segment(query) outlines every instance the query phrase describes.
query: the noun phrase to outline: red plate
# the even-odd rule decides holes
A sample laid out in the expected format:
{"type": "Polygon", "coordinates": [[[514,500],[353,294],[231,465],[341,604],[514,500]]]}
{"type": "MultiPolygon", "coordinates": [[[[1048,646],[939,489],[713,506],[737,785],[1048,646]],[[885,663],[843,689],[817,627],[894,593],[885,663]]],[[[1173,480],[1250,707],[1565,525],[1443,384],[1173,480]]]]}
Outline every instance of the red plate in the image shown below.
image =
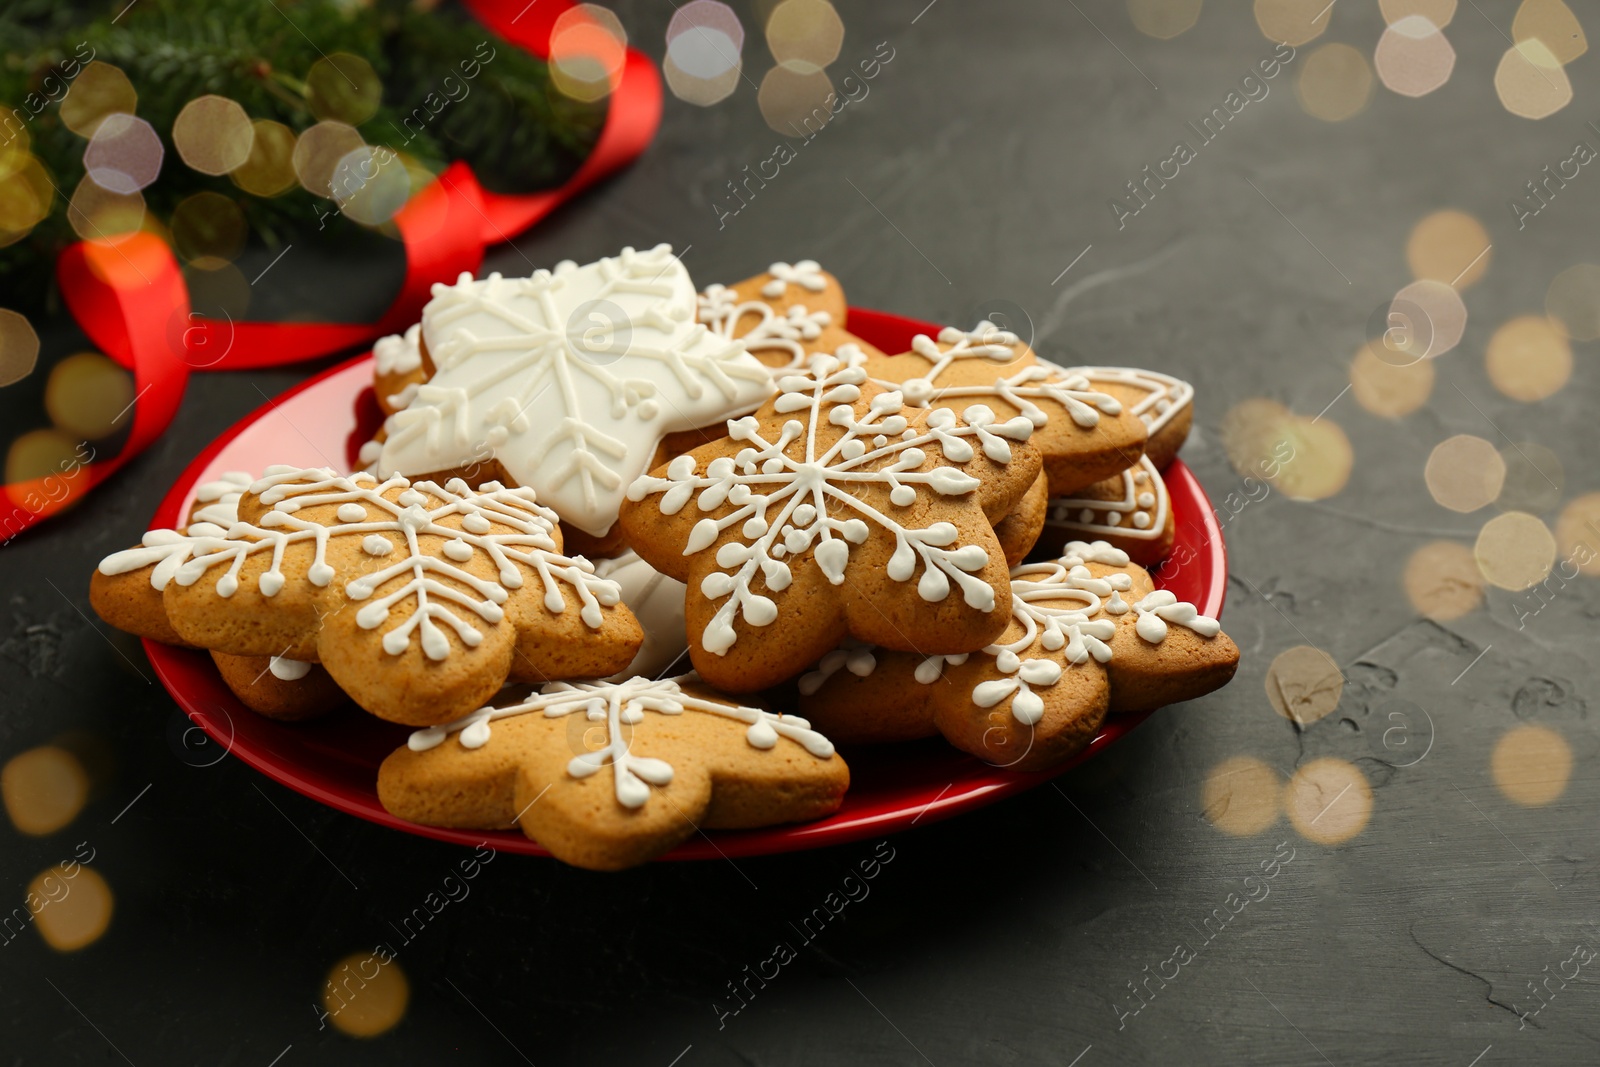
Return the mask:
{"type": "MultiPolygon", "coordinates": [[[[352,707],[309,724],[283,724],[258,715],[242,706],[222,681],[206,653],[144,642],[158,677],[190,718],[234,755],[270,778],[334,808],[394,829],[471,846],[487,839],[498,850],[548,856],[546,850],[516,831],[469,831],[428,827],[396,818],[382,808],[376,794],[377,768],[385,756],[405,742],[411,728],[383,722],[352,707]]],[[[900,830],[917,821],[933,821],[988,804],[1040,784],[1059,772],[1021,774],[998,768],[936,740],[849,751],[852,785],[840,810],[824,820],[748,831],[719,831],[692,838],[666,855],[670,859],[702,859],[775,853],[841,843],[900,830]]],[[[269,401],[218,438],[182,474],[154,517],[155,526],[173,527],[190,506],[195,486],[231,469],[258,472],[271,463],[355,469],[357,452],[382,421],[373,396],[370,353],[338,365],[269,401]]],[[[1226,586],[1226,560],[1221,531],[1200,485],[1180,460],[1164,472],[1179,531],[1174,552],[1186,565],[1164,568],[1155,583],[1196,605],[1204,615],[1219,616],[1226,586]]],[[[937,332],[933,325],[875,311],[851,309],[847,328],[887,352],[908,351],[913,334],[937,332]]],[[[1073,763],[1089,758],[1135,728],[1149,713],[1113,717],[1073,763]]]]}

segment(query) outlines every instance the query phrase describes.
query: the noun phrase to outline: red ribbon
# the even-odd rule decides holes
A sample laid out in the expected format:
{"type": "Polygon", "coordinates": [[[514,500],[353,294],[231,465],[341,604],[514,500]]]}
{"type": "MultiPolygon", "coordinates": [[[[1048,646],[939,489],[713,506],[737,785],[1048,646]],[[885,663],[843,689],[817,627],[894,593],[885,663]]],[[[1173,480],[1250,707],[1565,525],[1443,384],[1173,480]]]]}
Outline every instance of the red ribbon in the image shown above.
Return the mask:
{"type": "MultiPolygon", "coordinates": [[[[376,322],[365,324],[235,322],[193,315],[179,265],[164,241],[142,232],[112,242],[74,243],[57,261],[57,279],[70,312],[94,344],[134,375],[136,396],[130,437],[115,457],[105,460],[81,455],[54,475],[4,486],[6,511],[0,511],[0,543],[56,511],[112,474],[157,439],[175,417],[190,370],[241,369],[294,363],[363,344],[415,324],[434,284],[453,281],[462,271],[476,272],[489,245],[510,240],[588,187],[634,161],[654,136],[662,110],[662,88],[655,66],[645,54],[628,48],[610,94],[606,120],[594,149],[570,179],[558,188],[525,195],[495,194],[482,189],[468,164],[454,162],[395,217],[408,261],[399,296],[376,322]]],[[[481,22],[510,43],[548,60],[555,21],[574,6],[570,0],[466,0],[466,5],[481,22]]]]}

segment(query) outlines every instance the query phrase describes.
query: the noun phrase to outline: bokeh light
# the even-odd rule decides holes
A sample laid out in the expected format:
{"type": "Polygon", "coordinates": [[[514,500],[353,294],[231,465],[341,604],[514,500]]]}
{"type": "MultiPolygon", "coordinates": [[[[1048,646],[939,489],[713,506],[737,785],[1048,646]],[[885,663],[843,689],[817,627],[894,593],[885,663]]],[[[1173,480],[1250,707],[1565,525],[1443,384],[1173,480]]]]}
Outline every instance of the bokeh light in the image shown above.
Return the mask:
{"type": "Polygon", "coordinates": [[[1274,42],[1283,42],[1297,48],[1321,35],[1327,29],[1333,5],[1323,0],[1254,0],[1254,15],[1259,29],[1266,38],[1274,42]]]}
{"type": "Polygon", "coordinates": [[[1519,591],[1540,582],[1549,574],[1556,555],[1556,541],[1541,519],[1524,512],[1508,511],[1488,521],[1480,531],[1474,549],[1475,558],[1484,577],[1490,584],[1512,591],[1519,591]]]}
{"type": "Polygon", "coordinates": [[[282,194],[295,186],[297,177],[293,158],[297,142],[296,135],[288,126],[271,120],[258,120],[253,123],[253,136],[251,149],[246,161],[230,172],[230,179],[244,191],[260,197],[270,197],[282,194]]]}
{"type": "Polygon", "coordinates": [[[77,951],[97,941],[108,928],[113,913],[113,896],[109,886],[99,872],[79,863],[69,872],[64,864],[50,868],[37,875],[28,886],[29,900],[34,912],[34,926],[47,945],[59,952],[77,951]]]}
{"type": "Polygon", "coordinates": [[[1420,616],[1442,622],[1458,619],[1476,609],[1483,602],[1483,580],[1471,548],[1456,542],[1439,540],[1428,543],[1415,550],[1407,560],[1402,581],[1408,600],[1420,616]]]}
{"type": "Polygon", "coordinates": [[[1296,89],[1303,109],[1309,114],[1324,121],[1337,122],[1350,118],[1365,108],[1371,96],[1372,86],[1372,71],[1364,54],[1349,45],[1341,43],[1331,43],[1320,47],[1305,59],[1296,83],[1296,89]]]}
{"type": "Polygon", "coordinates": [[[765,31],[768,47],[778,64],[803,74],[821,71],[836,60],[841,50],[844,34],[844,25],[833,5],[827,0],[783,0],[769,15],[765,31]]]}
{"type": "Polygon", "coordinates": [[[1512,114],[1535,120],[1544,118],[1564,108],[1573,99],[1573,90],[1561,62],[1543,41],[1536,39],[1519,41],[1505,51],[1497,67],[1494,78],[1495,89],[1502,104],[1512,114]]]}
{"type": "Polygon", "coordinates": [[[231,262],[243,251],[249,232],[248,224],[242,209],[234,199],[223,194],[206,190],[187,197],[174,209],[170,224],[173,245],[180,256],[189,261],[209,265],[231,262]]]}
{"type": "Polygon", "coordinates": [[[126,195],[139,191],[154,182],[159,175],[165,151],[161,139],[149,122],[126,113],[119,112],[104,116],[84,151],[84,164],[90,178],[109,191],[126,195]]]}
{"type": "Polygon", "coordinates": [[[1600,492],[1578,496],[1564,506],[1557,519],[1556,535],[1562,560],[1567,560],[1582,573],[1591,576],[1600,576],[1600,492]]]}
{"type": "Polygon", "coordinates": [[[39,338],[30,321],[23,315],[11,309],[0,308],[0,387],[9,386],[27,377],[35,369],[40,348],[39,338]]]}
{"type": "Polygon", "coordinates": [[[1390,24],[1381,37],[1374,53],[1373,66],[1380,80],[1391,91],[1410,97],[1424,96],[1443,86],[1452,74],[1457,54],[1437,25],[1423,15],[1410,15],[1390,24]]]}
{"type": "Polygon", "coordinates": [[[1500,792],[1512,802],[1527,807],[1545,806],[1559,798],[1567,788],[1574,762],[1571,746],[1561,734],[1549,728],[1534,724],[1521,724],[1508,731],[1496,742],[1491,758],[1492,776],[1500,792]]]}
{"type": "Polygon", "coordinates": [[[382,84],[371,64],[360,56],[342,52],[336,52],[321,58],[313,64],[305,79],[307,104],[317,119],[339,121],[357,127],[376,113],[382,97],[382,84]]]}
{"type": "Polygon", "coordinates": [[[365,144],[361,134],[348,124],[331,120],[317,123],[301,133],[294,147],[291,158],[294,171],[302,187],[317,196],[332,198],[331,180],[335,169],[342,158],[365,144]]]}
{"type": "Polygon", "coordinates": [[[1510,320],[1497,329],[1491,337],[1486,350],[1486,367],[1491,381],[1500,392],[1516,401],[1531,402],[1553,395],[1566,384],[1571,375],[1573,359],[1570,344],[1560,331],[1544,315],[1525,315],[1510,320]]]}
{"type": "Polygon", "coordinates": [[[1564,66],[1587,52],[1586,36],[1576,16],[1563,0],[1522,0],[1514,17],[1512,25],[1512,39],[1517,42],[1537,40],[1547,47],[1558,62],[1564,66]]]}
{"type": "Polygon", "coordinates": [[[1402,287],[1391,301],[1385,321],[1380,347],[1374,354],[1393,364],[1409,364],[1418,360],[1436,358],[1452,350],[1460,343],[1467,321],[1467,311],[1458,291],[1443,281],[1423,278],[1402,287]]]}
{"type": "Polygon", "coordinates": [[[132,374],[100,353],[86,351],[70,355],[52,367],[46,383],[44,402],[46,411],[57,427],[88,441],[101,439],[117,431],[119,417],[128,411],[136,395],[132,374]]]}
{"type": "Polygon", "coordinates": [[[604,7],[586,3],[576,5],[558,16],[552,29],[550,43],[550,72],[552,82],[560,92],[573,99],[588,102],[600,100],[612,91],[625,63],[627,35],[616,15],[604,7]]]}
{"type": "Polygon", "coordinates": [[[246,318],[251,303],[253,291],[249,281],[235,263],[206,260],[184,265],[183,273],[189,293],[191,309],[197,314],[209,318],[239,320],[246,318]]]}
{"type": "Polygon", "coordinates": [[[54,427],[37,429],[23,433],[12,441],[7,451],[5,466],[5,482],[13,484],[62,474],[79,463],[77,449],[80,441],[54,427]]]}
{"type": "Polygon", "coordinates": [[[411,193],[410,177],[403,164],[387,149],[379,151],[363,146],[345,154],[335,167],[331,179],[332,192],[343,213],[363,225],[377,226],[389,221],[404,207],[411,193]]]}
{"type": "Polygon", "coordinates": [[[1560,460],[1551,449],[1535,442],[1519,442],[1501,449],[1506,471],[1503,487],[1495,502],[1501,510],[1518,510],[1532,513],[1549,512],[1559,502],[1564,484],[1564,471],[1560,460]]]}
{"type": "Polygon", "coordinates": [[[1340,426],[1326,415],[1318,419],[1296,416],[1285,426],[1294,449],[1294,459],[1285,463],[1277,482],[1278,488],[1292,499],[1313,501],[1326,499],[1339,493],[1347,483],[1352,470],[1354,454],[1348,437],[1340,426]]]}
{"type": "Polygon", "coordinates": [[[106,117],[114,113],[133,114],[137,108],[137,92],[125,73],[120,68],[95,59],[84,66],[61,101],[59,112],[63,125],[81,137],[91,138],[106,117]]]}
{"type": "Polygon", "coordinates": [[[1314,842],[1327,845],[1344,842],[1360,833],[1368,823],[1373,805],[1371,789],[1362,773],[1352,763],[1333,757],[1325,757],[1310,761],[1295,772],[1285,789],[1285,807],[1291,823],[1299,834],[1314,842]]]}
{"type": "Polygon", "coordinates": [[[1474,216],[1454,209],[1444,209],[1430,214],[1419,221],[1408,236],[1406,247],[1407,262],[1414,278],[1440,281],[1463,291],[1482,278],[1492,260],[1492,246],[1486,230],[1474,216]]]}
{"type": "Polygon", "coordinates": [[[1285,650],[1274,658],[1266,674],[1265,687],[1269,702],[1280,715],[1302,726],[1312,723],[1336,709],[1342,694],[1344,679],[1338,664],[1325,651],[1309,645],[1300,645],[1285,650]]]}
{"type": "Polygon", "coordinates": [[[1136,29],[1149,36],[1159,39],[1170,39],[1178,36],[1194,26],[1201,12],[1202,0],[1127,0],[1129,16],[1136,29]]]}
{"type": "Polygon", "coordinates": [[[1579,263],[1559,273],[1552,281],[1547,290],[1545,305],[1546,314],[1557,328],[1572,340],[1586,341],[1600,338],[1600,266],[1589,263],[1579,263]]]}
{"type": "Polygon", "coordinates": [[[1426,485],[1435,502],[1444,507],[1460,513],[1469,513],[1491,504],[1501,492],[1506,472],[1505,464],[1494,444],[1480,437],[1461,433],[1442,441],[1433,448],[1426,463],[1424,473],[1426,485]]]}
{"type": "Polygon", "coordinates": [[[36,157],[30,155],[0,181],[0,247],[12,244],[26,236],[36,225],[47,217],[55,201],[55,191],[51,181],[42,164],[36,157]]]}
{"type": "Polygon", "coordinates": [[[72,752],[52,744],[29,749],[11,758],[0,770],[0,795],[12,824],[22,833],[37,836],[53,833],[69,825],[81,811],[89,797],[91,780],[82,764],[72,752]]]}
{"type": "Polygon", "coordinates": [[[222,175],[244,164],[249,159],[254,137],[254,128],[244,108],[233,100],[213,94],[199,97],[188,102],[175,119],[171,134],[174,147],[187,166],[201,173],[216,176],[222,175]]]}
{"type": "Polygon", "coordinates": [[[1233,836],[1243,837],[1259,834],[1278,820],[1282,794],[1282,783],[1279,773],[1258,758],[1238,756],[1222,761],[1208,771],[1201,787],[1201,804],[1204,817],[1216,828],[1233,836]]]}
{"type": "Polygon", "coordinates": [[[724,99],[733,92],[741,79],[744,30],[739,18],[728,5],[717,0],[694,0],[677,8],[666,32],[667,54],[662,68],[669,88],[680,100],[700,106],[709,106],[724,99]]]}
{"type": "Polygon", "coordinates": [[[1387,418],[1399,418],[1420,408],[1429,399],[1435,380],[1435,368],[1430,360],[1422,360],[1402,365],[1393,364],[1382,358],[1374,351],[1374,345],[1370,342],[1359,349],[1351,364],[1349,374],[1353,397],[1367,412],[1387,418]]]}
{"type": "Polygon", "coordinates": [[[1456,13],[1458,0],[1380,0],[1379,6],[1387,24],[1391,25],[1407,17],[1418,16],[1425,18],[1441,29],[1448,26],[1456,13]]]}
{"type": "Polygon", "coordinates": [[[364,1038],[375,1037],[390,1030],[402,1020],[409,1002],[409,983],[396,960],[385,960],[371,953],[356,952],[335,963],[328,974],[320,995],[330,1023],[347,1035],[364,1038]]]}
{"type": "Polygon", "coordinates": [[[763,78],[758,91],[758,104],[763,117],[770,128],[787,136],[805,138],[812,136],[831,120],[832,114],[827,102],[834,88],[826,72],[821,70],[803,72],[781,65],[770,69],[763,78]]]}
{"type": "Polygon", "coordinates": [[[142,193],[122,194],[108,191],[86,175],[74,191],[67,210],[67,217],[75,233],[83,240],[103,240],[142,229],[146,218],[146,204],[142,193]]]}

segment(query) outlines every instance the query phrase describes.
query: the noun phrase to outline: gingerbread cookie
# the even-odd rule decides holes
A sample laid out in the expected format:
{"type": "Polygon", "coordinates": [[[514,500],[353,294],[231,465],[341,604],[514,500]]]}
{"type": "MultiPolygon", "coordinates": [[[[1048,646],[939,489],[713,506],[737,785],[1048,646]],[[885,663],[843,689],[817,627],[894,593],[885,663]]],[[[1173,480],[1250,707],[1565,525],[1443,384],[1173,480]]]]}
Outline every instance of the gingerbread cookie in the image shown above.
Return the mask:
{"type": "Polygon", "coordinates": [[[357,703],[380,717],[415,726],[446,721],[484,703],[508,678],[535,681],[609,674],[629,663],[643,639],[637,623],[621,601],[618,584],[598,577],[588,560],[564,556],[554,513],[536,503],[533,491],[487,483],[475,491],[459,480],[442,487],[435,483],[272,467],[239,502],[239,521],[225,531],[209,526],[196,535],[159,530],[146,534],[141,547],[107,556],[94,575],[90,598],[107,622],[138,632],[158,601],[176,637],[191,645],[240,656],[276,656],[319,662],[357,703]]]}
{"type": "Polygon", "coordinates": [[[868,382],[863,354],[846,346],[838,356],[813,356],[809,375],[783,375],[777,395],[754,415],[730,421],[724,440],[694,450],[632,483],[619,519],[631,546],[657,569],[685,583],[691,662],[706,681],[729,692],[753,692],[794,676],[848,635],[889,647],[951,653],[981,647],[1003,629],[1008,613],[1007,568],[992,526],[1011,510],[1039,475],[1039,454],[1027,443],[1033,424],[1019,416],[1003,421],[982,405],[968,406],[960,416],[946,408],[905,408],[900,395],[868,382]]]}
{"type": "Polygon", "coordinates": [[[1072,542],[1058,561],[1023,565],[1012,572],[1012,621],[1000,639],[975,654],[963,656],[923,656],[854,645],[835,650],[799,681],[801,713],[840,742],[895,740],[941,732],[953,745],[997,765],[1040,771],[1060,766],[1091,742],[1108,712],[1141,711],[1200,696],[1227,683],[1236,668],[1239,650],[1214,621],[1165,591],[1155,590],[1147,573],[1106,542],[1072,542]]]}
{"type": "Polygon", "coordinates": [[[1049,508],[1048,477],[1042,472],[1017,504],[994,528],[1009,568],[1020,564],[1038,542],[1044,528],[1049,508]]]}
{"type": "Polygon", "coordinates": [[[1192,427],[1194,389],[1190,383],[1169,375],[1137,368],[1094,366],[1064,368],[1064,373],[1084,376],[1092,387],[1115,397],[1145,423],[1148,436],[1143,450],[1158,469],[1164,469],[1178,453],[1192,427]]]}
{"type": "Polygon", "coordinates": [[[1064,494],[1098,481],[1130,465],[1142,452],[1147,434],[1144,422],[1114,397],[1093,387],[1086,378],[1042,361],[1014,334],[982,321],[971,332],[946,327],[936,339],[917,334],[908,354],[868,359],[867,372],[877,384],[902,391],[908,403],[921,406],[963,407],[976,402],[990,407],[999,417],[1024,416],[1037,428],[1032,441],[1041,453],[1052,496],[1064,494]]]}
{"type": "Polygon", "coordinates": [[[1047,541],[1103,540],[1124,551],[1139,565],[1153,566],[1168,555],[1175,540],[1175,518],[1164,479],[1150,458],[1144,457],[1127,470],[1066,497],[1052,497],[1046,522],[1047,541]]]}
{"type": "Polygon", "coordinates": [[[663,435],[719,422],[754,409],[772,393],[769,373],[738,343],[718,336],[696,321],[697,296],[687,272],[667,244],[642,252],[632,249],[581,267],[569,260],[527,278],[461,276],[454,285],[435,285],[421,322],[422,349],[435,370],[405,406],[387,420],[375,464],[379,476],[473,470],[486,479],[501,471],[509,483],[530,488],[569,525],[597,539],[608,535],[628,484],[647,469],[663,435]]]}
{"type": "Polygon", "coordinates": [[[211,656],[224,682],[245,706],[269,718],[284,721],[302,721],[318,717],[346,703],[349,699],[322,667],[315,663],[276,656],[237,656],[211,651],[211,656]]]}
{"type": "Polygon", "coordinates": [[[834,352],[845,343],[854,343],[869,355],[883,355],[876,348],[844,329],[848,307],[839,281],[810,259],[793,264],[773,263],[767,272],[731,286],[711,285],[699,295],[699,320],[723,338],[740,340],[751,354],[777,373],[803,371],[813,354],[834,352]]]}
{"type": "Polygon", "coordinates": [[[374,365],[374,392],[379,407],[387,416],[405,408],[415,396],[417,389],[432,376],[434,369],[422,350],[421,323],[410,326],[403,334],[386,336],[376,341],[373,347],[374,365]]]}
{"type": "Polygon", "coordinates": [[[517,704],[481,709],[457,721],[417,732],[379,768],[378,795],[386,811],[427,825],[495,829],[516,825],[564,862],[591,869],[614,870],[651,860],[699,830],[749,828],[822,817],[837,809],[849,784],[849,771],[828,740],[799,718],[736,704],[689,677],[548,685],[517,704]]]}

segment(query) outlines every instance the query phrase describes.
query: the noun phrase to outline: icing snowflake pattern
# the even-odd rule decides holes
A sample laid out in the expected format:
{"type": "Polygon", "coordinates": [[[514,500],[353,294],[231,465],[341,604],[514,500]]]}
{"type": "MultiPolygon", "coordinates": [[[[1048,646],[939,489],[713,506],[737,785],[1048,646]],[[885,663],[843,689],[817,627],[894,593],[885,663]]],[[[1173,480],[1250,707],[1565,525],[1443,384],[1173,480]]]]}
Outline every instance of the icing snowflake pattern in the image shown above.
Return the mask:
{"type": "Polygon", "coordinates": [[[1081,366],[1072,368],[1056,368],[1068,375],[1082,375],[1092,383],[1107,382],[1144,391],[1144,395],[1133,404],[1131,411],[1145,423],[1148,433],[1153,436],[1166,426],[1181,409],[1192,401],[1194,394],[1193,386],[1188,382],[1167,374],[1135,368],[1100,366],[1081,366]]]}
{"type": "Polygon", "coordinates": [[[788,354],[788,362],[769,369],[774,372],[803,370],[810,355],[804,342],[816,340],[831,323],[832,316],[825,310],[812,311],[799,304],[791,305],[786,313],[780,315],[770,304],[759,300],[739,301],[735,291],[719,284],[712,284],[698,298],[699,320],[718,336],[731,341],[738,340],[750,352],[778,351],[788,354]],[[735,339],[734,330],[748,316],[756,316],[758,321],[747,331],[735,339]]]}
{"type": "Polygon", "coordinates": [[[773,277],[762,286],[761,294],[771,300],[782,297],[790,284],[814,293],[823,291],[826,287],[826,280],[817,261],[806,259],[792,265],[785,262],[777,262],[770,265],[769,274],[773,277]]]}
{"type": "Polygon", "coordinates": [[[438,284],[423,314],[422,334],[437,371],[391,419],[378,459],[378,474],[444,470],[493,455],[519,484],[531,487],[566,520],[598,537],[610,529],[628,482],[645,470],[663,433],[704,425],[752,409],[771,394],[770,373],[739,344],[714,334],[696,320],[696,294],[685,269],[666,244],[644,252],[625,247],[620,255],[580,267],[570,260],[526,278],[460,276],[454,286],[438,284]]]}
{"type": "Polygon", "coordinates": [[[450,733],[458,733],[461,746],[477,750],[490,740],[492,722],[512,716],[541,712],[547,719],[582,714],[591,722],[606,724],[606,744],[597,750],[571,758],[566,769],[573,778],[587,778],[608,764],[613,767],[616,799],[627,808],[638,809],[649,799],[650,787],[669,785],[675,772],[667,761],[632,754],[623,726],[642,722],[646,711],[672,716],[689,711],[719,716],[747,723],[746,738],[753,747],[767,751],[776,746],[780,737],[790,738],[818,758],[831,758],[835,747],[803,718],[700,698],[685,692],[678,682],[694,676],[651,680],[638,676],[622,681],[547,684],[523,703],[501,708],[486,707],[448,724],[415,731],[408,740],[409,749],[422,752],[440,745],[450,733]]]}
{"type": "Polygon", "coordinates": [[[359,537],[361,550],[370,557],[391,556],[398,542],[406,550],[403,559],[347,582],[343,590],[353,601],[367,601],[356,614],[357,625],[368,630],[380,628],[396,605],[414,599],[416,607],[402,623],[385,633],[381,645],[389,655],[400,655],[416,636],[425,655],[436,662],[448,656],[450,644],[441,626],[450,628],[468,648],[481,644],[482,636],[467,613],[492,626],[503,620],[508,591],[522,587],[524,577],[514,563],[527,565],[543,580],[545,609],[555,613],[567,605],[559,583],[568,585],[581,602],[581,620],[593,630],[602,625],[602,610],[621,601],[618,584],[598,577],[587,559],[560,555],[551,536],[557,521],[554,513],[536,503],[533,492],[489,482],[474,492],[459,478],[444,486],[394,477],[382,482],[365,473],[342,477],[331,470],[273,467],[249,488],[269,510],[255,523],[235,522],[226,529],[206,522],[190,526],[188,535],[165,529],[148,532],[140,547],[113,554],[100,563],[102,574],[120,574],[154,563],[150,584],[161,590],[171,581],[190,586],[219,565],[225,568],[215,583],[218,595],[230,598],[240,589],[240,571],[251,556],[270,552],[270,565],[256,580],[259,593],[271,599],[287,583],[281,567],[288,546],[311,541],[315,555],[305,577],[316,587],[327,587],[337,575],[325,556],[333,537],[359,537]],[[460,567],[481,551],[498,569],[496,581],[484,579],[460,567]],[[334,526],[298,518],[295,513],[304,507],[337,505],[334,526]],[[424,553],[418,541],[423,534],[447,538],[437,556],[424,553]],[[379,586],[401,576],[408,579],[401,587],[372,600],[379,586]],[[439,520],[460,515],[460,529],[442,525],[439,520]],[[393,502],[383,494],[396,488],[403,490],[393,502]],[[496,524],[510,530],[493,533],[496,524]]]}
{"type": "Polygon", "coordinates": [[[924,375],[904,381],[880,383],[902,390],[908,403],[921,406],[941,404],[955,398],[997,397],[1015,406],[1035,427],[1045,425],[1048,414],[1033,401],[1045,398],[1062,406],[1074,423],[1085,430],[1097,426],[1101,413],[1114,416],[1123,410],[1120,401],[1094,389],[1086,377],[1043,363],[1029,363],[1010,376],[998,376],[991,385],[939,385],[940,376],[959,361],[983,358],[1003,365],[1018,358],[1019,337],[983,319],[970,332],[946,326],[934,340],[924,333],[914,336],[911,350],[932,364],[924,375]]]}
{"type": "Polygon", "coordinates": [[[729,528],[738,527],[742,539],[725,542],[715,554],[720,569],[704,577],[699,591],[710,600],[727,598],[706,626],[700,641],[707,651],[723,656],[736,641],[735,618],[760,627],[777,619],[778,607],[752,585],[757,573],[770,591],[782,591],[793,579],[786,558],[808,551],[832,585],[843,584],[852,546],[866,541],[874,525],[891,534],[896,545],[885,571],[893,581],[906,582],[922,567],[917,593],[929,603],[945,600],[954,581],[968,605],[983,612],[994,609],[994,588],[974,575],[986,565],[989,555],[981,545],[958,545],[958,527],[943,520],[921,529],[904,526],[892,512],[913,506],[922,490],[946,497],[976,491],[980,480],[948,464],[921,470],[928,460],[927,446],[938,445],[946,464],[964,463],[975,456],[974,443],[994,462],[1009,462],[1011,442],[1026,442],[1034,427],[1025,417],[999,422],[986,406],[968,407],[960,421],[948,408],[931,411],[920,428],[910,425],[898,391],[874,394],[864,417],[853,410],[867,378],[859,348],[846,344],[837,356],[813,356],[810,376],[787,375],[778,379],[777,413],[805,413],[806,420],[788,419],[772,441],[754,416],[728,421],[728,436],[749,443],[736,456],[714,458],[700,474],[691,455],[678,456],[668,465],[666,479],[643,475],[628,488],[634,502],[659,492],[661,514],[678,514],[693,496],[703,513],[734,504],[726,516],[700,519],[690,532],[684,554],[705,551],[729,528]],[[870,505],[857,494],[866,485],[889,487],[890,514],[870,505]],[[825,422],[846,430],[825,452],[816,443],[816,428],[825,422]],[[801,459],[788,454],[800,444],[801,459]]]}
{"type": "Polygon", "coordinates": [[[1170,500],[1163,478],[1148,456],[1141,456],[1137,464],[1118,475],[1122,489],[1121,499],[1112,500],[1062,497],[1050,500],[1051,521],[1066,525],[1089,536],[1115,536],[1145,540],[1157,540],[1165,534],[1170,500]]]}

